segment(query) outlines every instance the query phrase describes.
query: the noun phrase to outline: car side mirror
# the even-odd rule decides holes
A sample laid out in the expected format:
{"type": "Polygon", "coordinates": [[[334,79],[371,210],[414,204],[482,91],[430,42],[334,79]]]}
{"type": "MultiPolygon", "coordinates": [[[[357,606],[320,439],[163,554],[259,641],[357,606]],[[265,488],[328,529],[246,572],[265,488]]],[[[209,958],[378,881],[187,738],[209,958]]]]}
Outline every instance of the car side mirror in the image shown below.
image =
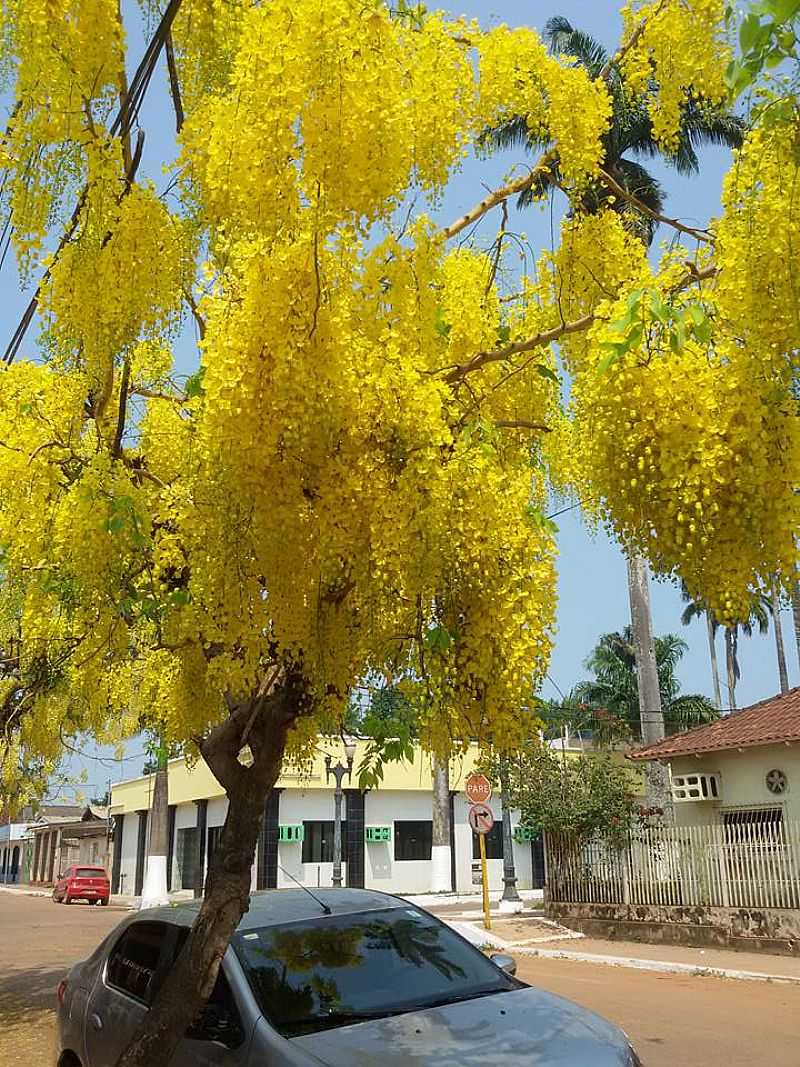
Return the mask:
{"type": "Polygon", "coordinates": [[[493,963],[499,968],[511,976],[516,976],[517,964],[515,959],[511,955],[497,953],[490,957],[493,963]]]}
{"type": "Polygon", "coordinates": [[[244,1036],[238,1017],[232,1010],[222,1005],[214,1004],[207,1004],[187,1031],[186,1036],[191,1039],[196,1040],[215,1042],[230,1048],[235,1048],[242,1043],[244,1036]]]}

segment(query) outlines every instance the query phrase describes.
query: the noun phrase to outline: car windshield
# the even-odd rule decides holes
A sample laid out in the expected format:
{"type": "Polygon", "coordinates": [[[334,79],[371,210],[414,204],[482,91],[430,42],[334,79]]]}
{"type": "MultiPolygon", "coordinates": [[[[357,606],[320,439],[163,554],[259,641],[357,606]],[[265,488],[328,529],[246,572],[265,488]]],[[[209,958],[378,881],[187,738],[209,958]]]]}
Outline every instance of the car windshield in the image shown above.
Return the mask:
{"type": "Polygon", "coordinates": [[[78,868],[75,872],[75,878],[102,878],[104,875],[104,870],[97,868],[78,868]]]}
{"type": "Polygon", "coordinates": [[[336,915],[239,933],[232,942],[261,1010],[273,1026],[287,1038],[325,1029],[518,988],[518,983],[442,923],[422,911],[409,907],[346,915],[336,915]]]}

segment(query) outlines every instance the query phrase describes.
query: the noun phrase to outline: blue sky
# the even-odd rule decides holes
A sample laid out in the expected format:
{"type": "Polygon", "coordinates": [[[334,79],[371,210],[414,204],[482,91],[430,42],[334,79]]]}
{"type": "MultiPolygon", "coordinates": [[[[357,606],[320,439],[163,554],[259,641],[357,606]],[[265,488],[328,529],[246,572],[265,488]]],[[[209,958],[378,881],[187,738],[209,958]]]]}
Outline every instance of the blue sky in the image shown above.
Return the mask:
{"type": "MultiPolygon", "coordinates": [[[[559,689],[567,690],[584,676],[582,663],[600,633],[622,628],[629,620],[625,567],[618,547],[602,532],[589,533],[575,510],[559,518],[559,587],[558,630],[549,680],[542,694],[556,697],[559,689]]],[[[549,17],[560,13],[613,48],[621,26],[616,0],[490,0],[464,0],[440,5],[452,14],[476,18],[485,26],[501,22],[542,28],[549,17]]],[[[711,149],[703,152],[701,177],[687,180],[660,166],[653,167],[668,193],[668,213],[689,223],[702,225],[718,212],[721,181],[729,162],[726,151],[711,149]]],[[[689,628],[680,627],[681,599],[672,584],[657,582],[652,586],[655,633],[680,632],[690,646],[679,673],[685,692],[712,693],[705,626],[697,621],[689,628]]],[[[485,160],[470,159],[453,180],[439,212],[444,219],[452,220],[484,196],[484,186],[497,187],[513,163],[525,161],[523,152],[485,160]]],[[[774,694],[779,689],[773,633],[740,642],[742,678],[737,690],[739,707],[774,694]]],[[[141,118],[146,131],[145,167],[160,186],[164,184],[160,164],[174,152],[172,116],[164,90],[164,70],[160,70],[160,82],[153,85],[141,118]]],[[[20,293],[13,265],[8,263],[0,274],[0,338],[9,337],[28,296],[20,293]]],[[[119,764],[73,758],[72,767],[86,766],[91,784],[99,791],[109,777],[115,780],[140,772],[139,746],[129,749],[129,759],[119,764]]],[[[512,221],[518,230],[524,230],[535,250],[550,245],[550,210],[529,209],[523,218],[513,212],[512,221]]],[[[791,684],[798,684],[800,673],[790,614],[782,613],[791,684]]],[[[132,58],[135,66],[144,45],[132,22],[134,4],[128,0],[123,6],[130,19],[132,58]]],[[[189,372],[194,357],[189,330],[180,342],[180,370],[189,372]]],[[[718,653],[722,667],[725,653],[720,639],[718,653]]],[[[497,220],[488,219],[486,233],[491,233],[497,220]]]]}

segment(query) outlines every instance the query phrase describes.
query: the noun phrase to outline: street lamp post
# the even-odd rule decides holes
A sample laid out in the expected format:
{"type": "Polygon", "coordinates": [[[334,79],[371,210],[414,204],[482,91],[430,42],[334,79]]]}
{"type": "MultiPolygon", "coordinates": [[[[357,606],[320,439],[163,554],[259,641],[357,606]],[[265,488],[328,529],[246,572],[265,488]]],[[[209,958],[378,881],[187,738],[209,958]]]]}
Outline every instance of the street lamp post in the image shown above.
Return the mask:
{"type": "Polygon", "coordinates": [[[325,761],[327,783],[333,775],[335,781],[335,789],[334,794],[335,808],[333,856],[333,887],[342,887],[342,804],[343,796],[342,783],[346,775],[350,781],[356,748],[354,741],[344,741],[344,749],[346,760],[346,766],[339,761],[333,766],[331,754],[326,754],[325,761]]]}
{"type": "Polygon", "coordinates": [[[506,762],[502,763],[500,775],[502,813],[503,855],[503,874],[504,888],[499,907],[500,913],[518,913],[523,910],[524,904],[516,888],[517,879],[515,869],[507,771],[506,762]]]}

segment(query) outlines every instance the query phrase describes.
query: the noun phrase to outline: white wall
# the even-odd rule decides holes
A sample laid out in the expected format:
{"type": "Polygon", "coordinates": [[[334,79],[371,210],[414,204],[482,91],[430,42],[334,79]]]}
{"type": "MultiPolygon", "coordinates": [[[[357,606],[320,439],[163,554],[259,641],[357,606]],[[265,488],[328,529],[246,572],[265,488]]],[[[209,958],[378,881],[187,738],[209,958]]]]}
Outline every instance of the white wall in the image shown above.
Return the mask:
{"type": "Polygon", "coordinates": [[[120,879],[119,892],[128,895],[132,895],[135,888],[136,857],[138,836],[139,816],[136,812],[124,814],[121,848],[120,879]]]}
{"type": "Polygon", "coordinates": [[[431,861],[395,860],[395,820],[409,820],[432,821],[432,792],[407,792],[374,790],[368,793],[365,800],[365,826],[390,826],[392,831],[392,842],[365,843],[365,887],[399,893],[429,893],[431,886],[431,861]]]}
{"type": "MultiPolygon", "coordinates": [[[[301,824],[305,821],[332,821],[334,817],[334,790],[292,790],[282,790],[279,800],[279,825],[301,824]]],[[[333,863],[302,863],[302,844],[280,842],[278,846],[278,888],[290,887],[295,884],[284,872],[288,872],[301,883],[313,887],[328,887],[332,885],[333,863]]],[[[343,880],[346,885],[346,863],[342,863],[343,880]]],[[[346,819],[346,798],[342,805],[342,817],[346,819]]],[[[343,834],[342,849],[344,856],[345,846],[343,834]]]]}
{"type": "Polygon", "coordinates": [[[749,747],[739,751],[732,750],[705,754],[699,758],[685,756],[671,762],[672,775],[716,772],[720,777],[721,793],[720,802],[679,802],[674,805],[676,822],[680,825],[696,825],[721,821],[721,811],[732,808],[763,807],[782,807],[786,821],[800,821],[800,746],[779,744],[749,747]],[[766,788],[766,774],[773,769],[782,770],[788,779],[788,789],[777,797],[766,788]]]}
{"type": "MultiPolygon", "coordinates": [[[[391,842],[368,843],[364,845],[366,887],[401,894],[428,893],[431,886],[431,864],[429,860],[395,861],[395,820],[432,821],[432,793],[425,791],[396,791],[379,789],[368,792],[365,799],[365,826],[390,826],[392,835],[391,842]]],[[[306,821],[332,821],[334,817],[334,789],[286,789],[280,793],[278,825],[300,824],[306,821]]],[[[286,888],[295,884],[286,872],[308,887],[332,886],[333,863],[302,863],[302,844],[278,843],[278,888],[286,888]]],[[[467,821],[469,803],[461,793],[454,798],[456,867],[456,890],[461,893],[477,893],[480,888],[472,882],[472,833],[467,821]]],[[[121,871],[126,875],[120,891],[133,893],[135,876],[138,817],[134,814],[125,817],[121,871]]],[[[176,806],[172,888],[179,888],[179,875],[177,867],[177,834],[180,829],[196,827],[197,807],[192,801],[176,806]]],[[[530,889],[532,877],[530,843],[514,843],[518,889],[530,889]]],[[[207,824],[209,829],[223,824],[227,809],[226,798],[211,798],[208,803],[207,824]]],[[[502,859],[488,861],[490,889],[495,896],[502,891],[502,859]]],[[[493,798],[491,806],[497,820],[503,818],[499,799],[493,798]]],[[[256,887],[256,868],[253,864],[252,887],[256,887]]],[[[347,816],[346,797],[343,804],[343,818],[347,816]]],[[[346,885],[346,866],[343,862],[343,876],[346,885]]],[[[514,812],[511,825],[516,825],[517,817],[514,812]]]]}

